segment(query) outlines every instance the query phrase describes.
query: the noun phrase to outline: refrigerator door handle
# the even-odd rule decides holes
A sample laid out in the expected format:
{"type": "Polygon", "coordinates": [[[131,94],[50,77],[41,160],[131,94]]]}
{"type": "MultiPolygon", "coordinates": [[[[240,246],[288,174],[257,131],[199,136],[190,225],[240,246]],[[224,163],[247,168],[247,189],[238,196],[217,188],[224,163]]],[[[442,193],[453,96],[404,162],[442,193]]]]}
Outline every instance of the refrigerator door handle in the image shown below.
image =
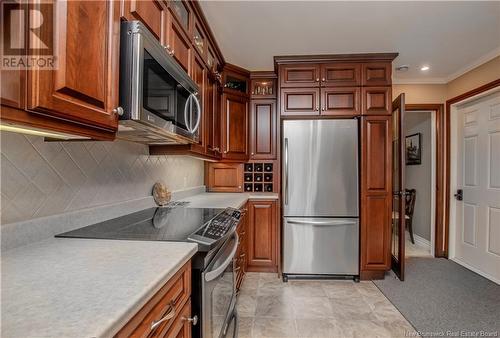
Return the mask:
{"type": "Polygon", "coordinates": [[[288,144],[288,138],[284,138],[284,150],[285,170],[285,180],[284,203],[286,205],[288,205],[288,193],[289,181],[288,183],[289,169],[288,170],[289,163],[288,144]]]}
{"type": "Polygon", "coordinates": [[[289,219],[288,218],[287,223],[294,224],[306,225],[321,226],[327,226],[346,225],[356,225],[357,221],[334,220],[315,221],[311,221],[296,219],[289,219]]]}

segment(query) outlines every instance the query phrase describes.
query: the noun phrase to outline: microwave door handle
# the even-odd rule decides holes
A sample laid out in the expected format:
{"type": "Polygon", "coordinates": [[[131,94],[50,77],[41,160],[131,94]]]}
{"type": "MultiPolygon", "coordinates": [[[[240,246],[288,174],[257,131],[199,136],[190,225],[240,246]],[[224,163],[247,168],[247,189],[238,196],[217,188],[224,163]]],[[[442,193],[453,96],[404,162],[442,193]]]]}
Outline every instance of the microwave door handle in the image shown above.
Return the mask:
{"type": "Polygon", "coordinates": [[[234,238],[235,238],[233,247],[231,251],[231,252],[223,263],[217,268],[213,270],[209,271],[205,273],[205,282],[209,282],[215,279],[222,274],[230,263],[232,263],[234,257],[237,251],[239,238],[237,233],[234,233],[234,238]]]}
{"type": "Polygon", "coordinates": [[[191,94],[186,102],[186,104],[184,110],[184,118],[186,122],[186,125],[189,131],[189,132],[194,133],[196,132],[199,126],[201,119],[201,109],[199,101],[195,95],[191,94]],[[197,120],[193,128],[191,125],[192,111],[193,110],[188,108],[188,105],[191,109],[192,107],[193,100],[195,104],[197,109],[198,114],[197,115],[197,120]],[[189,123],[188,122],[188,112],[190,116],[189,123]]]}

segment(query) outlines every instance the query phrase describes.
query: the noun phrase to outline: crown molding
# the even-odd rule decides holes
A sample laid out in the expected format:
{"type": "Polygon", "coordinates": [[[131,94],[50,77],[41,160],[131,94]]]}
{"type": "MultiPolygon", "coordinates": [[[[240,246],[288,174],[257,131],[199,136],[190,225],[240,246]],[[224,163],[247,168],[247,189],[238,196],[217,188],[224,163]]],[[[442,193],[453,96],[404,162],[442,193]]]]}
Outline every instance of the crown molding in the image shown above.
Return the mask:
{"type": "Polygon", "coordinates": [[[459,70],[455,72],[446,78],[447,83],[448,83],[452,81],[470,71],[490,61],[496,57],[500,55],[500,47],[499,47],[495,49],[475,60],[475,61],[468,65],[459,69],[459,70]]]}
{"type": "Polygon", "coordinates": [[[447,83],[446,78],[409,78],[401,79],[393,78],[392,80],[392,84],[400,85],[411,84],[437,84],[435,85],[441,84],[445,84],[447,83]]]}
{"type": "Polygon", "coordinates": [[[500,55],[500,46],[477,59],[473,62],[462,68],[450,75],[446,77],[436,78],[413,78],[401,79],[393,78],[392,83],[400,85],[409,84],[447,84],[452,81],[472,70],[490,61],[496,57],[500,55]]]}

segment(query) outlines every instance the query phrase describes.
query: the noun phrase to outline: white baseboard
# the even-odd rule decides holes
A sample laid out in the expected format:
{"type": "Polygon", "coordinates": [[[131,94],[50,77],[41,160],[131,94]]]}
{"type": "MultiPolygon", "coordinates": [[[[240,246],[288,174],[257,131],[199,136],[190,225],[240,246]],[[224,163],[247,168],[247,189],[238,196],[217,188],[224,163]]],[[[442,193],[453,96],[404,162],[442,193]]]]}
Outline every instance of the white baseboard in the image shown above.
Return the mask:
{"type": "Polygon", "coordinates": [[[455,257],[449,259],[464,267],[488,279],[499,285],[500,285],[500,280],[478,269],[473,267],[466,263],[455,257]]]}
{"type": "MultiPolygon", "coordinates": [[[[431,248],[431,244],[430,241],[422,237],[415,234],[413,234],[414,240],[416,245],[423,247],[429,250],[429,252],[431,248]]],[[[410,239],[410,235],[408,231],[406,233],[407,238],[410,239]]]]}

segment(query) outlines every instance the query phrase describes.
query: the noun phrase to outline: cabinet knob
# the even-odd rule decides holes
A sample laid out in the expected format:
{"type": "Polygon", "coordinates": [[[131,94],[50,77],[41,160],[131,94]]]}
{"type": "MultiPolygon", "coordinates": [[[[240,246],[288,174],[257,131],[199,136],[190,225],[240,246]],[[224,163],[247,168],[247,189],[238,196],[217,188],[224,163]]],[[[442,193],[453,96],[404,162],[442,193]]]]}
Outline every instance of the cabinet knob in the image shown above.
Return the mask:
{"type": "Polygon", "coordinates": [[[326,81],[325,78],[322,78],[322,82],[325,82],[326,81]]]}
{"type": "Polygon", "coordinates": [[[193,326],[196,326],[198,322],[198,316],[196,315],[191,318],[189,317],[182,317],[182,320],[185,321],[191,322],[193,326]]]}
{"type": "Polygon", "coordinates": [[[324,107],[323,106],[322,111],[325,111],[327,109],[324,107]]]}
{"type": "Polygon", "coordinates": [[[119,107],[114,108],[112,111],[112,113],[116,114],[120,116],[121,116],[125,113],[124,112],[123,108],[119,106],[119,107]]]}
{"type": "Polygon", "coordinates": [[[254,152],[252,152],[251,154],[253,157],[254,153],[254,152]]]}
{"type": "Polygon", "coordinates": [[[169,44],[165,45],[163,47],[167,52],[169,55],[173,55],[174,54],[174,50],[172,49],[171,48],[169,44]]]}
{"type": "Polygon", "coordinates": [[[319,78],[316,78],[316,82],[319,82],[319,78]]]}
{"type": "Polygon", "coordinates": [[[222,152],[225,154],[227,154],[227,151],[222,152]]]}

